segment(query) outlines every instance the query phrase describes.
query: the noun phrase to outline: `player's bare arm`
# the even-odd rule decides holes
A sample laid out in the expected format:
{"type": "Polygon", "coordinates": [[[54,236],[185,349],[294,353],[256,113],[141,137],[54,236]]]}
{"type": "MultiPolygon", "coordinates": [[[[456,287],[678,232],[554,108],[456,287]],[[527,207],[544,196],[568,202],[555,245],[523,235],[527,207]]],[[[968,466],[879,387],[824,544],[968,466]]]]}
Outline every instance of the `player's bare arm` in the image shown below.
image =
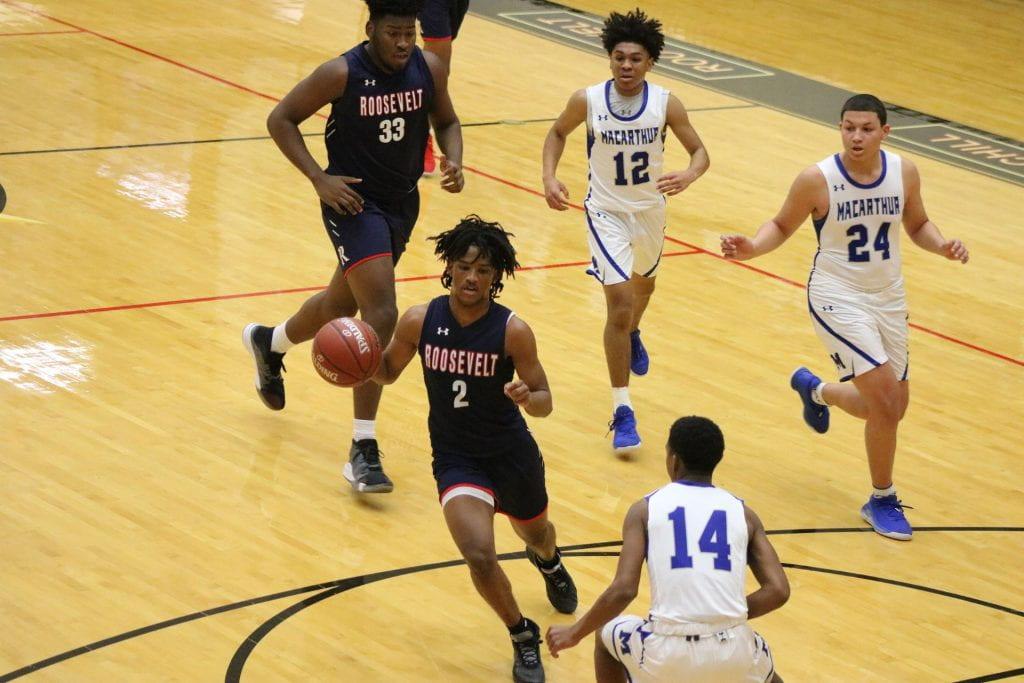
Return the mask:
{"type": "Polygon", "coordinates": [[[434,134],[442,153],[440,169],[442,174],[441,183],[442,188],[449,192],[456,193],[461,192],[464,186],[464,178],[462,169],[463,147],[461,124],[455,111],[447,89],[448,71],[441,58],[425,50],[423,54],[432,75],[435,89],[435,96],[430,118],[434,130],[434,134]]]}
{"type": "Polygon", "coordinates": [[[785,242],[803,223],[809,215],[817,219],[825,215],[828,210],[828,190],[825,184],[824,177],[816,166],[811,166],[800,173],[792,184],[788,195],[778,214],[772,219],[763,224],[752,238],[737,234],[721,235],[721,251],[725,258],[735,260],[748,260],[772,251],[785,242]]]}
{"type": "Polygon", "coordinates": [[[343,94],[347,81],[348,67],[344,58],[338,57],[322,64],[311,74],[296,85],[272,110],[267,121],[268,131],[283,154],[311,181],[321,201],[340,213],[353,215],[362,211],[363,199],[350,185],[361,182],[360,178],[344,176],[333,176],[325,173],[308,149],[299,129],[300,124],[343,94]]]}
{"type": "Polygon", "coordinates": [[[543,169],[543,179],[545,198],[549,207],[556,210],[564,211],[569,208],[569,194],[567,188],[556,177],[557,167],[563,153],[568,136],[581,124],[585,121],[587,114],[587,105],[586,90],[582,89],[573,93],[569,99],[566,107],[553,124],[546,137],[542,153],[543,169]]]}
{"type": "Polygon", "coordinates": [[[620,614],[637,596],[643,562],[646,556],[648,511],[646,498],[631,505],[623,524],[623,542],[615,577],[607,589],[601,594],[587,613],[574,624],[567,626],[550,626],[545,637],[552,656],[557,657],[559,651],[575,646],[584,638],[620,614]]]}
{"type": "Polygon", "coordinates": [[[372,377],[373,381],[379,384],[390,384],[395,382],[416,354],[427,309],[427,304],[415,306],[406,311],[399,320],[393,338],[383,353],[380,366],[376,374],[372,377]]]}
{"type": "Polygon", "coordinates": [[[748,619],[759,617],[780,607],[787,602],[790,594],[789,583],[776,551],[770,542],[760,519],[749,507],[744,506],[748,530],[748,564],[760,587],[747,597],[748,611],[748,619]]]}
{"type": "Polygon", "coordinates": [[[690,163],[687,169],[667,173],[657,179],[656,184],[658,191],[670,196],[680,193],[706,172],[710,164],[709,154],[699,136],[691,124],[684,106],[676,96],[669,94],[666,115],[666,124],[690,155],[690,163]]]}
{"type": "Polygon", "coordinates": [[[921,248],[949,259],[967,263],[969,259],[969,250],[959,239],[945,239],[936,225],[928,218],[920,192],[921,186],[920,176],[915,164],[909,158],[903,157],[902,168],[905,202],[903,213],[903,226],[910,238],[921,248]]]}
{"type": "Polygon", "coordinates": [[[531,328],[523,321],[517,317],[512,317],[506,328],[506,352],[513,360],[518,378],[505,384],[504,393],[530,415],[536,417],[544,417],[550,414],[553,408],[552,398],[545,372],[538,358],[536,340],[531,328]]]}

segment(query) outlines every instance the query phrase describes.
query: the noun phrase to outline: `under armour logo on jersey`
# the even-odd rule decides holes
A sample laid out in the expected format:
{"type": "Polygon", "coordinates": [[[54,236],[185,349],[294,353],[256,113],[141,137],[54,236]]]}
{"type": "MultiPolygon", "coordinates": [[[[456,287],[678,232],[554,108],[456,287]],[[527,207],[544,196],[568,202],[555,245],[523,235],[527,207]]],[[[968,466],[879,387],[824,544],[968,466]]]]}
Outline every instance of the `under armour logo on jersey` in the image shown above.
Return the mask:
{"type": "Polygon", "coordinates": [[[837,191],[836,192],[841,190],[845,191],[845,184],[841,184],[837,185],[833,185],[833,191],[837,191]]]}
{"type": "Polygon", "coordinates": [[[600,121],[604,121],[609,119],[609,115],[605,114],[598,114],[597,116],[597,120],[600,121]]]}
{"type": "Polygon", "coordinates": [[[443,334],[446,336],[450,335],[449,334],[449,328],[445,328],[439,327],[437,329],[437,334],[439,335],[443,334]]]}
{"type": "Polygon", "coordinates": [[[376,84],[376,80],[374,79],[364,79],[364,86],[375,86],[376,84]]]}
{"type": "Polygon", "coordinates": [[[837,367],[837,368],[844,369],[846,368],[839,353],[838,352],[830,355],[831,358],[837,367]]]}

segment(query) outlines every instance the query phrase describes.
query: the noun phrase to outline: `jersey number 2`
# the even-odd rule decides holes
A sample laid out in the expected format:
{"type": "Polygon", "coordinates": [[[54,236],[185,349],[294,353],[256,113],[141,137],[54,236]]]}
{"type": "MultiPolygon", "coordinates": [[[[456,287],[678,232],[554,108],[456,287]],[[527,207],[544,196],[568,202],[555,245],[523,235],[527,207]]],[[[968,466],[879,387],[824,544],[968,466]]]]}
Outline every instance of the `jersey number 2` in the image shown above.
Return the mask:
{"type": "Polygon", "coordinates": [[[453,400],[453,408],[463,408],[469,406],[469,402],[465,399],[468,387],[464,380],[455,380],[452,385],[452,389],[456,394],[453,400]]]}
{"type": "MultiPolygon", "coordinates": [[[[633,164],[631,169],[632,185],[638,185],[648,182],[650,178],[647,168],[649,164],[649,154],[645,151],[637,151],[632,154],[630,158],[633,164]]],[[[625,166],[625,152],[620,152],[613,157],[615,162],[616,170],[615,185],[630,185],[626,177],[625,166]]]]}
{"type": "MultiPolygon", "coordinates": [[[[698,541],[698,547],[701,552],[715,555],[713,567],[717,570],[731,571],[730,553],[731,547],[728,542],[726,510],[714,510],[711,515],[698,541]]],[[[685,508],[678,507],[667,515],[673,525],[675,545],[675,551],[671,559],[671,565],[672,569],[693,568],[693,558],[689,551],[685,517],[685,508]]]]}
{"type": "MultiPolygon", "coordinates": [[[[853,238],[848,245],[848,261],[853,262],[868,262],[871,258],[871,251],[863,248],[868,244],[868,228],[862,224],[856,224],[849,227],[846,232],[847,236],[853,238]]],[[[880,226],[873,244],[874,250],[882,254],[882,260],[888,260],[890,256],[890,248],[888,234],[891,222],[883,222],[880,226]]]]}
{"type": "Polygon", "coordinates": [[[405,118],[398,117],[393,119],[385,119],[381,120],[379,125],[380,129],[379,140],[384,143],[387,143],[401,140],[404,136],[405,118]]]}

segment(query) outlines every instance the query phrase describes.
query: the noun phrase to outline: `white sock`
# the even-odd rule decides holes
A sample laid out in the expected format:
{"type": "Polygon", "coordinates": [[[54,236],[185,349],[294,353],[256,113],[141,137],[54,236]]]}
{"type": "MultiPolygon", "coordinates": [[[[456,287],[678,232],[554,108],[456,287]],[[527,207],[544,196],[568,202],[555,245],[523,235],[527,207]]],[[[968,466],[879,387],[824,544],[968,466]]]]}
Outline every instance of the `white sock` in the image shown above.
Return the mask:
{"type": "Polygon", "coordinates": [[[375,420],[367,420],[353,419],[353,440],[358,441],[366,439],[376,439],[375,424],[375,420]]]}
{"type": "Polygon", "coordinates": [[[611,390],[612,394],[613,408],[613,412],[618,406],[623,405],[630,407],[632,410],[632,405],[630,400],[628,387],[613,387],[611,390]]]}
{"type": "Polygon", "coordinates": [[[880,498],[896,494],[896,489],[893,483],[887,488],[883,489],[873,488],[872,496],[876,498],[880,498]]]}
{"type": "Polygon", "coordinates": [[[824,399],[823,394],[823,390],[826,385],[826,382],[821,382],[812,390],[811,395],[813,401],[818,404],[824,406],[828,405],[824,399]]]}
{"type": "Polygon", "coordinates": [[[286,323],[283,323],[273,329],[271,348],[272,351],[278,353],[286,353],[291,347],[295,345],[288,337],[286,331],[286,323]]]}

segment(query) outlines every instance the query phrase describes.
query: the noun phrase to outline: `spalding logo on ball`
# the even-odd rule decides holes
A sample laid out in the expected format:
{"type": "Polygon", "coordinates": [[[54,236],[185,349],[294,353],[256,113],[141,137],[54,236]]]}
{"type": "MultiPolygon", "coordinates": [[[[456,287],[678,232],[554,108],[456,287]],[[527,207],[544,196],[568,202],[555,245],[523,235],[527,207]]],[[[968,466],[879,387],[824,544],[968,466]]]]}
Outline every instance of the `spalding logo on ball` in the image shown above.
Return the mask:
{"type": "Polygon", "coordinates": [[[358,386],[369,380],[378,369],[382,356],[381,344],[376,333],[368,323],[358,319],[345,317],[327,322],[318,332],[313,340],[312,351],[313,366],[321,377],[332,384],[349,388],[358,386]]]}

